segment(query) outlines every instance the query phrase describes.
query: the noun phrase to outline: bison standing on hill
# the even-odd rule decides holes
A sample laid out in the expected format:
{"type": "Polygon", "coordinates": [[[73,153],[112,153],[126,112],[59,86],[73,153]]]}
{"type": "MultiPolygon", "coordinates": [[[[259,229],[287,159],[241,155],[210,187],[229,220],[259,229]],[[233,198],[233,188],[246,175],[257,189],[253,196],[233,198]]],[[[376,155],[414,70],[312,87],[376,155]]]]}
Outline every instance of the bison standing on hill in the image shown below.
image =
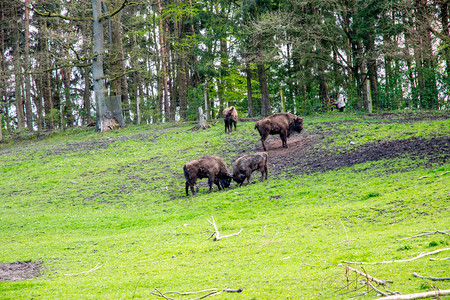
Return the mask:
{"type": "Polygon", "coordinates": [[[287,139],[293,131],[301,132],[303,128],[303,120],[299,117],[289,113],[278,113],[264,119],[260,120],[256,123],[255,128],[260,133],[262,145],[264,150],[267,151],[264,142],[269,135],[270,134],[279,134],[284,148],[288,148],[287,143],[287,139]]]}
{"type": "Polygon", "coordinates": [[[234,128],[236,132],[236,127],[238,116],[237,112],[234,106],[232,106],[223,110],[223,115],[225,126],[225,133],[226,133],[228,129],[228,132],[232,132],[232,129],[234,123],[234,128]]]}
{"type": "Polygon", "coordinates": [[[260,182],[264,181],[264,177],[267,181],[268,173],[268,154],[264,152],[260,152],[254,154],[242,156],[236,161],[233,167],[233,180],[237,182],[241,187],[246,178],[247,180],[247,186],[250,182],[252,172],[257,170],[261,172],[261,177],[260,182]]]}
{"type": "Polygon", "coordinates": [[[195,195],[194,185],[196,184],[197,179],[208,178],[209,192],[212,192],[213,184],[216,184],[220,191],[223,188],[229,188],[231,181],[231,177],[228,172],[226,164],[222,159],[216,156],[205,156],[198,159],[189,162],[183,165],[183,169],[186,182],[185,186],[186,196],[190,195],[189,194],[189,187],[190,187],[192,194],[195,195]]]}

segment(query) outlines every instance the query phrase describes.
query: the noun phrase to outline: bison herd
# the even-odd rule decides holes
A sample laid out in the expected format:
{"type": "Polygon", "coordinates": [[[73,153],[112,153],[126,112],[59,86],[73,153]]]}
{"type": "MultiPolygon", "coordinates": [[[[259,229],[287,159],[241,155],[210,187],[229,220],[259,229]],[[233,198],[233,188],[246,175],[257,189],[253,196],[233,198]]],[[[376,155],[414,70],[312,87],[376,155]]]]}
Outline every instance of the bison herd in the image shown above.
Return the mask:
{"type": "MultiPolygon", "coordinates": [[[[208,155],[184,164],[183,170],[186,181],[185,186],[185,192],[188,197],[190,188],[192,194],[196,194],[194,187],[198,179],[208,178],[209,192],[212,192],[214,183],[219,190],[229,188],[232,179],[241,187],[246,179],[248,184],[250,183],[251,175],[255,170],[261,172],[261,181],[268,178],[268,155],[264,152],[262,152],[241,156],[233,165],[233,174],[229,173],[226,164],[223,159],[216,156],[212,156],[208,155]]],[[[268,151],[264,143],[269,135],[279,134],[282,141],[282,146],[287,149],[287,139],[291,133],[295,131],[300,133],[303,128],[303,119],[290,113],[278,113],[264,119],[258,121],[255,126],[261,136],[261,140],[264,151],[268,151]]],[[[236,108],[232,106],[223,110],[223,115],[225,126],[225,132],[232,132],[233,125],[236,132],[237,114],[236,108]]]]}

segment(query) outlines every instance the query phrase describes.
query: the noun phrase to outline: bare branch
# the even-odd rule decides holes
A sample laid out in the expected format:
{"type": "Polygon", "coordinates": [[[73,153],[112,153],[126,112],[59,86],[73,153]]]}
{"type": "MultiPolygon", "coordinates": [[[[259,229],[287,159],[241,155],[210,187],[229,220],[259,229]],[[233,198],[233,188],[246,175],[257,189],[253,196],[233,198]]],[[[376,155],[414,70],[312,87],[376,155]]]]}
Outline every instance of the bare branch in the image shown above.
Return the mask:
{"type": "Polygon", "coordinates": [[[213,236],[215,236],[214,239],[214,241],[217,241],[221,239],[233,236],[239,235],[243,230],[242,228],[239,232],[228,235],[222,236],[220,236],[220,234],[218,230],[217,226],[213,217],[212,215],[211,220],[211,221],[207,219],[207,220],[214,228],[214,230],[210,238],[213,236]]]}
{"type": "Polygon", "coordinates": [[[417,256],[409,259],[401,260],[396,260],[377,262],[359,262],[341,261],[341,262],[349,264],[368,265],[383,264],[401,262],[407,262],[421,258],[425,256],[432,255],[443,251],[447,251],[450,250],[450,248],[443,248],[445,249],[440,249],[430,252],[425,252],[421,253],[417,256]]]}
{"type": "Polygon", "coordinates": [[[416,235],[413,236],[400,239],[397,239],[397,241],[407,240],[408,239],[412,239],[418,237],[429,235],[438,234],[450,235],[448,232],[450,232],[450,230],[446,230],[442,231],[438,230],[437,231],[431,232],[427,232],[422,234],[416,235]]]}
{"type": "Polygon", "coordinates": [[[418,299],[436,297],[450,295],[450,290],[438,290],[434,291],[428,292],[403,295],[395,295],[386,297],[378,298],[380,300],[405,300],[418,299]]]}
{"type": "Polygon", "coordinates": [[[372,281],[379,285],[383,286],[387,286],[387,283],[391,283],[394,281],[382,280],[381,280],[367,274],[366,272],[362,272],[358,270],[351,267],[340,264],[336,265],[343,268],[344,268],[348,271],[351,271],[363,276],[368,280],[366,281],[372,281]]]}
{"type": "Polygon", "coordinates": [[[450,277],[446,277],[442,278],[432,277],[422,276],[415,272],[414,272],[411,274],[415,277],[426,279],[429,279],[435,281],[443,281],[450,280],[450,277]]]}
{"type": "Polygon", "coordinates": [[[196,298],[192,298],[191,300],[203,299],[207,297],[212,296],[218,295],[224,292],[233,293],[240,293],[244,290],[241,288],[235,289],[231,289],[227,287],[221,290],[215,288],[198,291],[192,292],[182,292],[172,291],[164,293],[163,293],[159,290],[156,288],[154,289],[158,292],[157,293],[151,292],[150,293],[157,296],[170,300],[177,300],[174,298],[169,297],[166,295],[171,294],[175,294],[183,296],[190,295],[198,294],[208,292],[204,295],[200,296],[196,298]]]}
{"type": "Polygon", "coordinates": [[[66,276],[74,276],[84,274],[86,274],[96,270],[100,268],[102,265],[101,266],[99,262],[95,267],[90,270],[78,273],[72,274],[63,274],[66,276]]]}

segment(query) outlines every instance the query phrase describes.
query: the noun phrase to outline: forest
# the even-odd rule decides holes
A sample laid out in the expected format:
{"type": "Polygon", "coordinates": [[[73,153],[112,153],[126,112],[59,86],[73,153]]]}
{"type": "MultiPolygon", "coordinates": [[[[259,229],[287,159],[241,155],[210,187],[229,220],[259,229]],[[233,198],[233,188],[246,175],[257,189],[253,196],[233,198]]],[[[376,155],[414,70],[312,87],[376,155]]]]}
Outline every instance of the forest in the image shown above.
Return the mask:
{"type": "Polygon", "coordinates": [[[99,122],[109,111],[124,116],[119,125],[160,123],[198,119],[198,107],[202,106],[207,119],[217,118],[225,107],[232,105],[236,107],[241,117],[262,117],[284,111],[305,115],[330,110],[330,101],[340,91],[347,100],[347,109],[369,112],[376,110],[448,110],[450,64],[449,4],[448,0],[235,0],[160,0],[0,0],[0,132],[60,130],[93,124],[99,129],[99,122]]]}

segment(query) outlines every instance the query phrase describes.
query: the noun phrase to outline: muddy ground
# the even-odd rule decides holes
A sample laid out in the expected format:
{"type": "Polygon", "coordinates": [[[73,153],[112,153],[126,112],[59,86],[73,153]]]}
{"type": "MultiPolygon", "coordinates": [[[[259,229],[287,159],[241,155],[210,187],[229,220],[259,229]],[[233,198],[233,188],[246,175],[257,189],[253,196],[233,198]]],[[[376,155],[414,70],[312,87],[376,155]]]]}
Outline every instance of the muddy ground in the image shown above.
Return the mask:
{"type": "MultiPolygon", "coordinates": [[[[266,141],[267,152],[269,156],[269,176],[273,178],[288,174],[309,174],[317,172],[324,172],[367,162],[388,159],[408,157],[412,160],[424,159],[419,162],[423,165],[431,165],[435,163],[443,164],[450,160],[450,136],[435,137],[430,139],[414,138],[403,140],[380,141],[363,145],[358,147],[354,147],[350,150],[340,149],[336,155],[336,151],[324,150],[317,146],[326,135],[332,134],[331,129],[336,123],[330,122],[313,128],[309,128],[300,134],[292,135],[288,140],[288,149],[282,148],[279,136],[270,136],[266,141]]],[[[32,262],[16,262],[12,263],[0,264],[0,281],[13,281],[29,279],[41,275],[41,264],[32,262]]],[[[428,113],[401,114],[391,113],[376,115],[376,120],[366,117],[366,122],[393,123],[401,123],[416,122],[427,119],[438,120],[448,119],[449,115],[428,113]]],[[[106,148],[117,140],[112,138],[91,140],[55,147],[47,155],[57,154],[64,152],[76,152],[106,148]]],[[[238,153],[243,154],[263,150],[258,138],[253,142],[232,141],[238,153]]],[[[130,138],[148,139],[150,134],[143,134],[130,138]]],[[[254,122],[254,119],[242,119],[243,122],[254,122]]],[[[198,186],[206,186],[204,179],[198,186]]],[[[116,139],[123,139],[131,137],[120,137],[116,139]]],[[[259,179],[259,175],[255,174],[255,178],[259,179]]],[[[8,151],[17,151],[10,148],[8,151]]]]}
{"type": "Polygon", "coordinates": [[[16,262],[12,263],[0,264],[0,282],[5,281],[14,281],[30,279],[41,275],[41,266],[39,263],[29,262],[16,262]]]}

